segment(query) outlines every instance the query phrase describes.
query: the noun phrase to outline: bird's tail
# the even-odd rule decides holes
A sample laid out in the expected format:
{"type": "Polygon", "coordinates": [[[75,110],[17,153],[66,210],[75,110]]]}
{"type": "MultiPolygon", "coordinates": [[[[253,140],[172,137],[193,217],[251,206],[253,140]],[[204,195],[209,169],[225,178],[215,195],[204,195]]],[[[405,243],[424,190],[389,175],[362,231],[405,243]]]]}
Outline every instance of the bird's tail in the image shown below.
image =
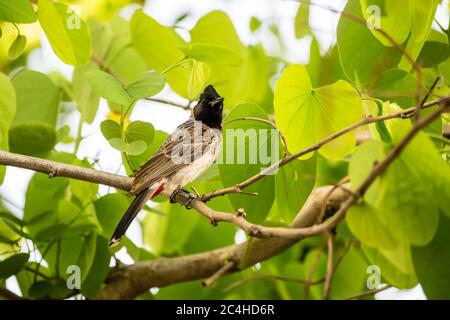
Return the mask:
{"type": "Polygon", "coordinates": [[[116,228],[109,242],[110,247],[117,245],[124,235],[131,223],[140,211],[151,196],[152,192],[151,188],[147,188],[140,192],[135,198],[123,216],[116,228]]]}

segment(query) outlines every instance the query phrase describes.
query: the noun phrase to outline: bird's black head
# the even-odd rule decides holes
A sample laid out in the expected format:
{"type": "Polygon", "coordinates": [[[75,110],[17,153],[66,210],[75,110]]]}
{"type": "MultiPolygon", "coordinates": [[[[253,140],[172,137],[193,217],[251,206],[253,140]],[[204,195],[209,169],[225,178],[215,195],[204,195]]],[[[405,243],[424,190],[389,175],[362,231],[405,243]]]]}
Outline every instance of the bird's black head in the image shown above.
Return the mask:
{"type": "Polygon", "coordinates": [[[194,107],[193,112],[195,120],[201,121],[210,127],[213,128],[221,129],[222,119],[223,106],[223,102],[224,98],[219,95],[212,85],[208,85],[200,96],[200,98],[196,106],[194,107]]]}

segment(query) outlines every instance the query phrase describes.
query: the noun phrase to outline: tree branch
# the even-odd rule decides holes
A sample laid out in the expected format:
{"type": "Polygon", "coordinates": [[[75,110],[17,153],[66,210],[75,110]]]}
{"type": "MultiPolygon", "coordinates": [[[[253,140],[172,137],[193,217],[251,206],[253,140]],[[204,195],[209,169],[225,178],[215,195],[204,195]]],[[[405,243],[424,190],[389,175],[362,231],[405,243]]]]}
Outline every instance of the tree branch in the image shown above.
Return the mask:
{"type": "MultiPolygon", "coordinates": [[[[237,245],[229,246],[211,251],[185,256],[170,258],[162,258],[154,260],[138,262],[132,265],[118,268],[113,270],[105,286],[99,294],[97,298],[106,299],[131,299],[153,287],[163,287],[177,283],[210,277],[224,266],[224,257],[229,257],[228,261],[235,260],[235,267],[227,272],[236,272],[272,257],[287,249],[300,239],[278,238],[268,238],[266,239],[251,239],[252,243],[250,252],[246,252],[247,242],[237,245]]],[[[292,228],[305,228],[313,225],[320,213],[323,201],[333,186],[327,186],[316,189],[311,193],[306,202],[291,225],[292,228]]],[[[341,203],[349,197],[349,193],[341,187],[333,192],[329,200],[330,205],[335,211],[339,208],[341,203]]]]}
{"type": "Polygon", "coordinates": [[[93,169],[67,164],[57,162],[24,155],[16,154],[0,150],[0,165],[4,165],[17,167],[31,170],[47,174],[51,178],[59,176],[110,186],[127,191],[131,189],[133,178],[105,172],[93,169]]]}

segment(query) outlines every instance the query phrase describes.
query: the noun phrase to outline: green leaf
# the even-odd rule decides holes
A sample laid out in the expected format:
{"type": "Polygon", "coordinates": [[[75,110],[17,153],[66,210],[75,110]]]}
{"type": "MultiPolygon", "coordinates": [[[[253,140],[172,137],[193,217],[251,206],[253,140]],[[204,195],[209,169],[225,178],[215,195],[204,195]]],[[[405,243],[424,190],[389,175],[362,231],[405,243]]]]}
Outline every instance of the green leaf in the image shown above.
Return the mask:
{"type": "Polygon", "coordinates": [[[92,230],[88,235],[84,237],[82,247],[78,259],[78,265],[81,271],[81,282],[83,282],[89,274],[91,272],[96,272],[96,270],[91,270],[92,265],[95,257],[97,245],[97,235],[92,230]]]}
{"type": "Polygon", "coordinates": [[[211,11],[200,19],[191,31],[191,38],[193,43],[201,43],[225,47],[236,55],[243,57],[244,63],[239,67],[234,67],[221,65],[211,64],[211,76],[210,83],[216,84],[215,87],[221,95],[226,97],[225,104],[225,108],[229,109],[244,101],[251,101],[257,103],[262,103],[266,92],[264,83],[258,87],[258,90],[254,90],[255,82],[261,83],[268,79],[265,74],[267,60],[262,61],[255,53],[251,60],[249,56],[255,51],[243,47],[236,31],[229,17],[224,13],[220,11],[211,11]],[[256,70],[252,68],[256,65],[256,70]]]}
{"type": "Polygon", "coordinates": [[[78,66],[87,63],[91,57],[91,37],[86,23],[69,7],[60,3],[54,3],[50,0],[38,0],[38,15],[39,21],[56,55],[64,62],[71,65],[78,66]]]}
{"type": "MultiPolygon", "coordinates": [[[[83,245],[84,239],[83,235],[75,233],[74,231],[69,230],[61,237],[60,244],[54,243],[48,253],[45,260],[47,261],[50,269],[56,271],[58,264],[59,266],[59,274],[67,276],[67,268],[71,265],[79,265],[79,258],[83,245]],[[60,246],[60,250],[58,250],[58,246],[60,246]]],[[[45,250],[47,248],[48,244],[37,247],[41,250],[45,250]]],[[[81,270],[82,274],[85,270],[81,270]]]]}
{"type": "Polygon", "coordinates": [[[250,20],[250,22],[249,26],[251,31],[253,32],[257,31],[260,27],[262,23],[261,20],[253,16],[252,16],[250,20]]]}
{"type": "MultiPolygon", "coordinates": [[[[361,8],[365,19],[369,21],[369,23],[374,24],[373,20],[379,19],[379,27],[383,29],[397,44],[402,44],[407,38],[410,32],[412,22],[410,14],[410,0],[399,0],[395,1],[383,0],[361,0],[361,8]],[[376,16],[378,12],[369,10],[375,6],[379,9],[380,16],[376,16]]],[[[394,44],[374,28],[369,28],[373,35],[382,43],[386,46],[394,46],[394,44]]]]}
{"type": "Polygon", "coordinates": [[[297,39],[303,38],[305,36],[309,34],[310,34],[309,20],[310,4],[308,3],[300,3],[299,8],[295,17],[294,26],[295,35],[297,39]]]}
{"type": "Polygon", "coordinates": [[[125,137],[127,141],[127,142],[131,142],[138,141],[140,140],[145,142],[148,146],[152,143],[155,131],[153,125],[150,123],[142,121],[132,121],[128,126],[125,133],[125,137]]]}
{"type": "MultiPolygon", "coordinates": [[[[357,147],[350,162],[348,171],[353,191],[356,191],[368,176],[373,168],[375,163],[383,159],[385,155],[382,142],[376,141],[368,141],[357,147]]],[[[365,200],[374,205],[379,195],[379,180],[375,180],[366,192],[364,196],[365,200]]]]}
{"type": "Polygon", "coordinates": [[[368,90],[369,96],[378,98],[385,101],[388,100],[401,106],[405,107],[414,105],[415,101],[415,96],[417,89],[417,83],[415,78],[409,73],[403,70],[397,69],[391,69],[384,72],[375,79],[368,90]]]}
{"type": "Polygon", "coordinates": [[[125,152],[129,154],[130,155],[139,155],[143,153],[147,148],[147,144],[142,140],[137,140],[139,141],[133,141],[132,143],[128,144],[125,152]]]}
{"type": "Polygon", "coordinates": [[[132,103],[132,98],[122,86],[114,77],[107,73],[103,71],[99,70],[89,70],[84,74],[95,92],[100,96],[106,99],[111,102],[119,104],[119,105],[128,106],[132,103]]]}
{"type": "MultiPolygon", "coordinates": [[[[222,156],[219,161],[219,170],[221,179],[224,186],[231,186],[241,182],[250,177],[260,172],[265,168],[276,162],[279,158],[279,141],[278,132],[269,125],[260,122],[252,121],[237,121],[226,125],[224,129],[223,148],[222,156]]],[[[247,218],[251,221],[257,223],[264,221],[273,203],[275,194],[275,179],[274,175],[269,175],[248,187],[245,191],[252,192],[258,192],[258,196],[253,196],[237,194],[230,194],[228,196],[232,205],[235,210],[242,208],[247,209],[247,218]]],[[[265,119],[268,117],[265,111],[258,105],[251,103],[243,103],[231,110],[224,120],[224,122],[244,117],[255,117],[265,119]]]]}
{"type": "Polygon", "coordinates": [[[150,158],[162,144],[169,135],[163,131],[155,130],[153,136],[150,135],[150,128],[139,131],[142,133],[147,132],[149,133],[142,134],[138,137],[136,134],[136,138],[145,141],[147,145],[147,149],[142,154],[138,155],[130,155],[129,157],[131,164],[132,162],[133,167],[138,168],[142,166],[146,162],[150,159],[150,158]],[[149,139],[151,136],[151,140],[149,139]]]}
{"type": "Polygon", "coordinates": [[[92,87],[86,79],[85,74],[87,70],[98,68],[94,62],[89,62],[88,64],[81,66],[75,68],[72,77],[72,85],[74,98],[83,120],[88,123],[92,123],[97,113],[99,102],[99,97],[94,91],[92,87]]]}
{"type": "Polygon", "coordinates": [[[208,80],[210,76],[210,70],[209,66],[205,63],[197,61],[193,61],[191,72],[189,77],[188,88],[188,99],[192,100],[198,97],[206,85],[208,80]]]}
{"type": "Polygon", "coordinates": [[[130,239],[126,238],[124,239],[123,239],[127,252],[134,261],[141,261],[150,260],[154,258],[156,257],[144,248],[139,247],[134,244],[130,239]]]}
{"type": "Polygon", "coordinates": [[[417,276],[415,275],[409,246],[400,246],[395,250],[390,251],[384,250],[379,250],[362,245],[363,252],[372,264],[380,268],[381,275],[390,284],[400,289],[408,289],[412,288],[418,284],[417,276]]]}
{"type": "Polygon", "coordinates": [[[66,225],[70,225],[69,224],[74,222],[80,215],[81,211],[79,207],[73,202],[65,199],[62,199],[58,201],[57,210],[57,215],[60,222],[66,225]]]}
{"type": "Polygon", "coordinates": [[[197,23],[191,31],[191,41],[194,43],[201,43],[225,47],[243,59],[243,64],[238,67],[210,64],[211,72],[211,76],[209,82],[215,84],[215,87],[220,94],[225,97],[224,106],[226,109],[230,109],[245,101],[252,102],[259,104],[268,112],[272,112],[271,90],[268,82],[270,75],[270,62],[267,58],[261,45],[244,47],[242,44],[230,18],[224,12],[218,11],[212,11],[199,19],[197,23]]]}
{"type": "Polygon", "coordinates": [[[62,236],[68,229],[67,225],[61,224],[56,224],[44,229],[36,234],[35,239],[36,242],[48,242],[57,239],[57,238],[62,236]]]}
{"type": "MultiPolygon", "coordinates": [[[[26,297],[30,296],[29,291],[34,282],[34,280],[35,274],[31,271],[28,269],[35,270],[36,270],[37,265],[38,264],[34,262],[30,262],[27,264],[29,268],[25,269],[23,269],[18,273],[16,274],[16,278],[18,282],[21,292],[24,297],[26,297]]],[[[51,277],[52,275],[49,269],[44,266],[40,265],[39,270],[42,274],[48,277],[51,277]]],[[[37,274],[36,278],[38,281],[45,280],[42,276],[38,275],[37,274]]]]}
{"type": "Polygon", "coordinates": [[[125,142],[125,141],[120,138],[114,138],[110,140],[109,141],[110,145],[115,149],[119,151],[124,152],[130,155],[139,155],[143,153],[147,148],[147,144],[142,140],[134,141],[130,143],[125,142]]]}
{"type": "MultiPolygon", "coordinates": [[[[429,203],[429,207],[423,215],[432,215],[428,218],[434,217],[433,210],[436,206],[450,218],[450,202],[447,200],[450,199],[450,188],[446,187],[450,184],[450,167],[442,158],[439,152],[425,133],[419,133],[408,145],[400,156],[401,161],[414,173],[414,178],[420,181],[421,187],[425,188],[429,191],[420,197],[429,203]],[[428,195],[430,197],[425,199],[428,195]]],[[[394,143],[399,143],[407,133],[411,126],[399,119],[396,123],[391,121],[391,130],[394,143]]]]}
{"type": "Polygon", "coordinates": [[[444,43],[435,41],[427,41],[423,47],[417,60],[421,63],[424,68],[428,68],[436,66],[447,60],[450,56],[450,48],[448,43],[444,43]]]}
{"type": "MultiPolygon", "coordinates": [[[[79,180],[75,179],[70,179],[70,188],[72,193],[80,202],[84,206],[89,205],[97,196],[98,188],[97,184],[79,180]]],[[[71,163],[74,165],[86,168],[92,168],[92,166],[86,158],[82,160],[76,159],[71,163]]]]}
{"type": "Polygon", "coordinates": [[[195,227],[200,220],[198,215],[194,216],[190,215],[188,211],[183,206],[175,206],[166,201],[166,202],[158,204],[156,208],[166,213],[165,215],[155,214],[151,212],[146,215],[142,223],[143,231],[143,242],[150,247],[152,252],[160,254],[168,255],[177,253],[183,246],[192,234],[195,227]]]}
{"type": "Polygon", "coordinates": [[[37,281],[31,284],[31,286],[28,293],[30,297],[37,299],[44,297],[50,294],[51,288],[51,283],[47,280],[40,280],[42,281],[37,281]]]}
{"type": "MultiPolygon", "coordinates": [[[[411,33],[405,48],[405,50],[413,60],[416,60],[425,42],[429,35],[439,2],[439,0],[431,0],[429,1],[413,1],[410,3],[411,17],[411,33]]],[[[399,68],[408,71],[413,67],[406,56],[403,56],[399,64],[399,68]]]]}
{"type": "Polygon", "coordinates": [[[450,244],[448,236],[450,232],[450,219],[442,215],[441,216],[439,226],[437,231],[432,241],[426,247],[412,247],[412,255],[417,276],[422,287],[428,299],[432,300],[445,299],[450,299],[450,293],[448,289],[450,286],[450,244]]]}
{"type": "Polygon", "coordinates": [[[380,218],[384,224],[404,242],[419,245],[425,245],[431,241],[437,229],[439,216],[438,208],[426,183],[410,165],[402,157],[392,163],[380,180],[380,198],[378,204],[380,214],[380,218]]]}
{"type": "Polygon", "coordinates": [[[338,265],[333,276],[333,284],[330,291],[330,299],[345,299],[367,290],[367,261],[365,258],[361,249],[351,248],[342,259],[338,265]]]}
{"type": "Polygon", "coordinates": [[[101,122],[100,127],[102,133],[105,138],[105,139],[110,140],[114,138],[121,138],[121,129],[119,124],[112,120],[108,119],[101,122]]]}
{"type": "Polygon", "coordinates": [[[394,249],[398,244],[394,236],[378,218],[379,214],[375,208],[366,203],[361,203],[352,207],[351,207],[346,216],[346,220],[349,228],[352,232],[361,242],[370,247],[385,249],[394,249]]]}
{"type": "MultiPolygon", "coordinates": [[[[363,84],[369,83],[382,72],[396,66],[401,58],[401,54],[394,47],[386,47],[375,38],[372,35],[366,25],[355,22],[342,14],[338,24],[337,35],[337,42],[341,64],[344,72],[348,78],[355,81],[358,79],[363,84]]],[[[361,7],[358,1],[349,1],[344,11],[355,16],[361,17],[361,7]]]]}
{"type": "MultiPolygon", "coordinates": [[[[14,117],[16,110],[16,95],[15,90],[8,77],[4,74],[0,72],[0,149],[8,151],[9,147],[9,137],[8,130],[11,123],[14,117]]],[[[5,167],[0,165],[0,185],[3,181],[5,171],[5,167]]]]}
{"type": "MultiPolygon", "coordinates": [[[[145,62],[149,68],[161,73],[167,68],[182,60],[185,55],[177,48],[185,42],[172,30],[160,24],[155,20],[149,16],[145,14],[140,10],[136,10],[131,20],[130,25],[132,43],[134,48],[145,62]],[[147,31],[152,29],[152,33],[147,31]],[[159,48],[156,50],[153,48],[159,48]]],[[[187,96],[187,84],[189,75],[189,71],[183,68],[174,68],[165,74],[168,83],[176,92],[185,97],[187,96]]]]}
{"type": "Polygon", "coordinates": [[[61,143],[65,144],[73,142],[73,138],[70,135],[70,126],[66,125],[64,125],[56,131],[56,143],[61,143]]]}
{"type": "MultiPolygon", "coordinates": [[[[282,75],[276,84],[274,102],[276,122],[281,131],[285,134],[291,152],[295,152],[312,145],[361,119],[362,111],[362,104],[358,94],[349,83],[341,80],[331,85],[313,89],[306,69],[299,65],[292,65],[285,69],[282,75]]],[[[355,133],[351,132],[340,137],[319,149],[319,153],[328,158],[339,159],[351,152],[355,146],[355,133]]],[[[312,157],[311,153],[302,158],[312,157]]]]}
{"type": "Polygon", "coordinates": [[[29,254],[25,253],[20,253],[13,255],[6,259],[2,261],[0,261],[0,279],[5,279],[9,277],[18,273],[24,266],[28,260],[29,258],[29,254]]]}
{"type": "Polygon", "coordinates": [[[95,272],[89,272],[86,276],[81,286],[81,293],[89,298],[94,299],[96,294],[101,288],[101,287],[109,273],[110,270],[109,265],[111,259],[111,255],[108,248],[108,242],[106,238],[98,236],[96,242],[95,255],[91,266],[91,270],[95,270],[95,272]]]}
{"type": "Polygon", "coordinates": [[[16,23],[32,23],[36,21],[37,17],[30,2],[26,0],[17,0],[13,1],[9,0],[0,0],[0,21],[6,21],[16,23]]]}
{"type": "Polygon", "coordinates": [[[42,122],[29,122],[25,124],[12,126],[9,132],[10,137],[9,138],[10,150],[16,153],[35,156],[44,155],[51,151],[56,143],[56,132],[54,128],[42,122]]]}
{"type": "Polygon", "coordinates": [[[165,82],[165,78],[160,74],[156,72],[147,72],[143,77],[136,81],[128,85],[125,89],[132,98],[139,99],[144,98],[156,95],[158,93],[164,88],[165,82]]]}
{"type": "Polygon", "coordinates": [[[60,89],[45,75],[38,72],[24,69],[15,75],[12,82],[15,88],[17,96],[17,106],[16,113],[11,126],[9,137],[11,151],[31,155],[41,155],[47,153],[52,149],[56,142],[56,126],[60,95],[60,89]]]}
{"type": "Polygon", "coordinates": [[[8,51],[8,53],[9,59],[14,60],[21,56],[25,48],[27,42],[27,38],[24,36],[19,34],[13,42],[10,47],[8,51]]]}
{"type": "Polygon", "coordinates": [[[275,176],[275,192],[277,203],[281,216],[285,222],[290,223],[298,213],[312,190],[316,179],[316,170],[317,158],[313,157],[307,160],[295,160],[279,168],[279,169],[275,176]]]}
{"type": "MultiPolygon", "coordinates": [[[[23,218],[27,223],[27,228],[31,235],[35,235],[42,230],[56,224],[57,222],[57,210],[58,200],[62,199],[69,184],[69,180],[67,178],[57,177],[50,179],[47,174],[35,173],[31,179],[26,192],[25,199],[24,215],[23,218]]],[[[47,158],[51,160],[66,163],[70,163],[74,160],[74,156],[72,154],[62,153],[54,154],[47,158]]]]}
{"type": "Polygon", "coordinates": [[[214,64],[229,66],[240,66],[243,62],[242,58],[237,54],[231,50],[224,46],[204,43],[193,43],[177,47],[185,54],[185,56],[188,58],[194,59],[198,61],[214,64]]]}
{"type": "Polygon", "coordinates": [[[25,226],[25,222],[11,213],[6,211],[0,211],[0,219],[8,220],[8,221],[12,222],[17,225],[22,227],[25,226]]]}
{"type": "Polygon", "coordinates": [[[129,206],[129,202],[126,197],[122,194],[116,193],[112,193],[95,200],[94,204],[97,217],[102,227],[104,236],[109,239],[120,220],[122,216],[125,212],[129,206]]]}

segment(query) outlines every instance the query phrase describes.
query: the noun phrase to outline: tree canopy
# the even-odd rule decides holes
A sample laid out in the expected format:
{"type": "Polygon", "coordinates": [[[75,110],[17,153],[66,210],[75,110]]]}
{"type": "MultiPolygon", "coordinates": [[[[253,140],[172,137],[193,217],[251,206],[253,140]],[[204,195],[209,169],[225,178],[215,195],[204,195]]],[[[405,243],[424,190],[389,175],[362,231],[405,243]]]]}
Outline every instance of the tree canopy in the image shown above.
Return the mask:
{"type": "MultiPolygon", "coordinates": [[[[344,10],[300,0],[295,18],[289,22],[297,39],[310,39],[310,58],[307,64],[290,63],[282,50],[290,46],[279,32],[278,23],[252,17],[248,24],[249,33],[271,33],[281,49],[278,55],[268,54],[264,43],[245,44],[228,14],[218,10],[207,12],[188,30],[183,26],[184,14],[170,25],[163,25],[143,8],[144,0],[98,1],[0,0],[0,185],[10,166],[34,170],[25,192],[25,204],[13,212],[7,191],[0,195],[0,298],[61,299],[76,297],[111,299],[322,299],[368,298],[389,287],[409,289],[420,284],[428,299],[450,299],[450,187],[449,149],[450,67],[450,29],[435,19],[440,0],[348,0],[344,10]],[[205,86],[212,84],[224,98],[224,146],[221,158],[191,185],[201,197],[193,202],[191,211],[160,196],[146,205],[139,221],[143,238],[138,244],[125,237],[118,247],[108,248],[108,239],[132,200],[127,195],[133,175],[155,152],[170,132],[155,129],[155,124],[165,119],[137,120],[132,116],[137,103],[160,104],[189,113],[205,86]],[[85,127],[101,117],[97,130],[121,158],[125,175],[104,172],[97,159],[81,156],[79,148],[86,137],[85,127]],[[309,20],[313,7],[340,15],[334,42],[324,53],[309,20]],[[59,71],[45,73],[34,70],[29,63],[33,51],[43,47],[42,34],[61,63],[71,66],[70,77],[59,71]],[[16,278],[21,294],[15,295],[6,284],[6,280],[16,278]],[[117,258],[119,251],[130,256],[134,263],[126,266],[117,258]],[[65,124],[63,119],[77,114],[80,122],[65,124]],[[99,113],[100,103],[107,103],[108,114],[99,113]],[[243,162],[227,160],[234,155],[242,155],[243,162]]],[[[180,194],[176,201],[182,203],[186,195],[180,194]]]]}

